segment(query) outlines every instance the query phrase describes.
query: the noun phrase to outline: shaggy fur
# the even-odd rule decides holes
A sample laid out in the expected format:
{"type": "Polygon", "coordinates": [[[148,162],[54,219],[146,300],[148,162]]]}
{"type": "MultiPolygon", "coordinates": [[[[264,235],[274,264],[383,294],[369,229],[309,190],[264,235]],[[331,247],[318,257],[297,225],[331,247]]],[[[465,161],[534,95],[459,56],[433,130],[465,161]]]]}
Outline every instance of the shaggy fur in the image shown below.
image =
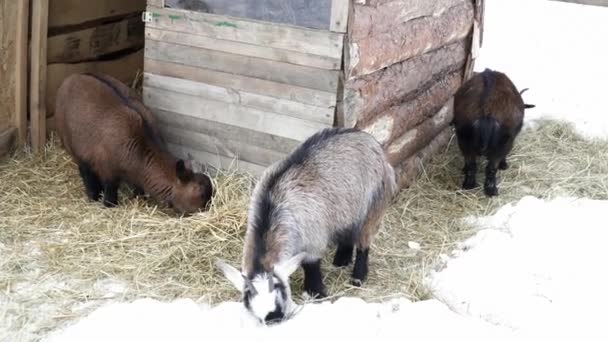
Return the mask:
{"type": "Polygon", "coordinates": [[[477,156],[485,156],[488,161],[485,173],[484,193],[488,196],[494,196],[498,194],[498,190],[496,186],[496,174],[498,169],[505,170],[508,166],[506,159],[512,148],[515,140],[522,128],[525,109],[535,107],[524,103],[521,95],[525,90],[519,92],[509,78],[503,73],[487,69],[481,73],[476,74],[463,85],[455,95],[454,104],[454,117],[453,121],[460,149],[464,157],[465,163],[463,170],[464,175],[463,188],[467,189],[476,188],[477,156]]]}
{"type": "Polygon", "coordinates": [[[194,174],[184,161],[175,159],[165,149],[152,113],[130,91],[124,84],[106,75],[76,74],[67,77],[58,90],[56,105],[56,120],[57,130],[64,147],[78,165],[88,197],[93,200],[99,200],[102,190],[104,205],[110,207],[118,204],[117,192],[120,182],[124,181],[135,187],[137,193],[148,193],[154,198],[174,208],[177,212],[186,214],[205,208],[213,196],[213,189],[210,179],[202,174],[194,174]]]}

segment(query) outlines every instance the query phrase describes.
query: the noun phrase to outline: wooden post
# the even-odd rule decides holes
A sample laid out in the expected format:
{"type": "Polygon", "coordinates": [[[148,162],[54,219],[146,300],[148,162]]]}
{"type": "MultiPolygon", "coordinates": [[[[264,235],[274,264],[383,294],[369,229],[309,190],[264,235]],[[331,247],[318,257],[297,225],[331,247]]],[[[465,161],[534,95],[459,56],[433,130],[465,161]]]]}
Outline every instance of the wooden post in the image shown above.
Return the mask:
{"type": "Polygon", "coordinates": [[[46,141],[46,104],[45,93],[46,89],[47,45],[48,17],[49,0],[36,0],[32,2],[32,8],[31,57],[30,100],[31,144],[34,152],[38,153],[43,151],[46,141]]]}
{"type": "Polygon", "coordinates": [[[16,36],[15,46],[16,50],[16,57],[15,98],[15,105],[14,124],[17,129],[18,142],[22,145],[26,144],[27,140],[27,63],[28,51],[27,47],[28,41],[29,0],[18,0],[16,36]]]}

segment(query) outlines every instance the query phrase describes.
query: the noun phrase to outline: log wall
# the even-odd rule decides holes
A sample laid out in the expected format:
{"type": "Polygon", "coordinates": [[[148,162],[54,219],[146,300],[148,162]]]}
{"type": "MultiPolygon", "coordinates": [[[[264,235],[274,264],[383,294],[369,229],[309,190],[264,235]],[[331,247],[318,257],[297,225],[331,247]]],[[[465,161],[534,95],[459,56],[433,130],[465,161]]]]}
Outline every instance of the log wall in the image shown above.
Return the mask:
{"type": "Polygon", "coordinates": [[[391,162],[399,172],[401,186],[407,185],[415,176],[421,167],[448,139],[451,132],[449,128],[453,113],[453,95],[469,75],[479,43],[483,1],[479,0],[355,0],[350,13],[348,38],[346,48],[344,89],[340,99],[339,118],[343,125],[362,129],[371,133],[385,148],[391,162]]]}

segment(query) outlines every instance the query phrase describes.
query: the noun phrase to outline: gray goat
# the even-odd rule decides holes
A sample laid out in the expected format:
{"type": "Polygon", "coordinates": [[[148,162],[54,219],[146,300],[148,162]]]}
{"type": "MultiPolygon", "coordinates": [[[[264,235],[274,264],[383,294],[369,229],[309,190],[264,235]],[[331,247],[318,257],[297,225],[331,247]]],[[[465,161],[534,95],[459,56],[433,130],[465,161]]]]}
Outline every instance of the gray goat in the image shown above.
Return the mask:
{"type": "Polygon", "coordinates": [[[307,293],[322,299],[326,294],[321,272],[321,260],[331,246],[338,246],[332,263],[338,267],[350,265],[356,244],[356,256],[352,276],[353,285],[361,286],[368,274],[368,255],[372,239],[379,229],[383,215],[397,188],[394,169],[388,162],[381,146],[370,134],[355,129],[334,128],[321,131],[310,137],[283,160],[276,163],[267,169],[255,188],[250,205],[241,272],[220,260],[217,265],[234,286],[242,292],[245,307],[263,323],[282,320],[293,308],[289,280],[290,275],[302,266],[304,273],[304,288],[307,293]]]}

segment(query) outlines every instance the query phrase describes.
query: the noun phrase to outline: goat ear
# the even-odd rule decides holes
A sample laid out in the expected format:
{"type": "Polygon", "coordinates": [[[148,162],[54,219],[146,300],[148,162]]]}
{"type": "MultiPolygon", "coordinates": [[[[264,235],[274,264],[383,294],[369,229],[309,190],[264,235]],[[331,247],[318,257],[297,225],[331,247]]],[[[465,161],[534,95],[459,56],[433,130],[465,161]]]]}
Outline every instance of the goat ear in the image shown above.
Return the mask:
{"type": "Polygon", "coordinates": [[[535,108],[535,105],[531,104],[524,104],[524,108],[527,109],[535,108]]]}
{"type": "Polygon", "coordinates": [[[286,279],[297,270],[304,258],[306,254],[304,253],[300,253],[283,262],[279,264],[274,267],[274,272],[282,278],[286,279]]]}
{"type": "Polygon", "coordinates": [[[188,169],[185,162],[181,159],[177,161],[176,166],[176,172],[178,179],[185,182],[190,180],[192,175],[192,171],[188,169]]]}
{"type": "Polygon", "coordinates": [[[242,273],[232,266],[220,260],[216,261],[216,267],[224,273],[225,277],[241,292],[243,292],[245,285],[245,278],[242,273]]]}

